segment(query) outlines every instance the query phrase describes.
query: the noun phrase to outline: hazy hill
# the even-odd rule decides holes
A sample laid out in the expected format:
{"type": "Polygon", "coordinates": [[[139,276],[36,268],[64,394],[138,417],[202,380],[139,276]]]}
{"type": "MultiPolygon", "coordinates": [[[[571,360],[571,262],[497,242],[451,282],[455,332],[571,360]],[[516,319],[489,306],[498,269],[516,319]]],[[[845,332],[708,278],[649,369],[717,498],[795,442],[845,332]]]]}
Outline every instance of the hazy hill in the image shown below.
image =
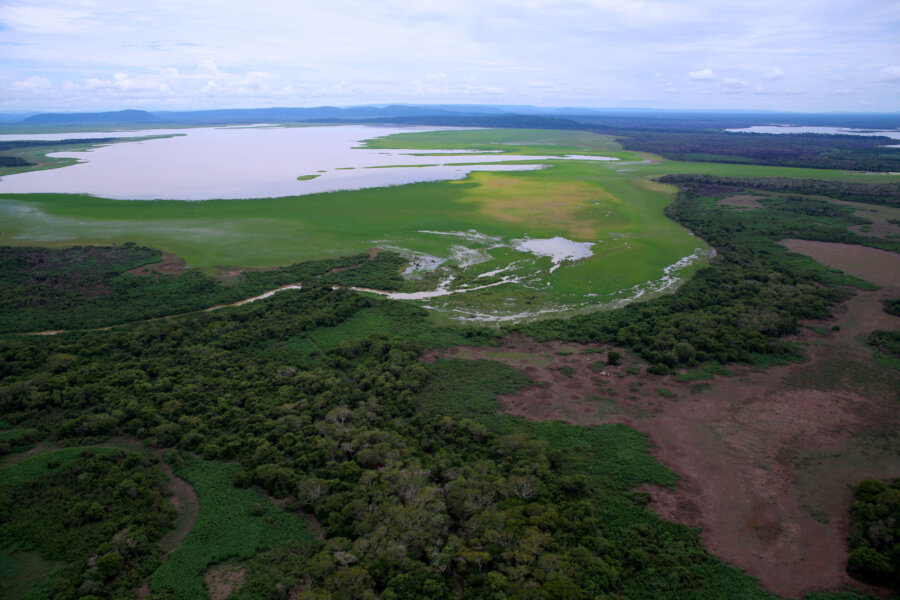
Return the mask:
{"type": "Polygon", "coordinates": [[[807,114],[760,111],[670,110],[635,108],[538,107],[525,105],[438,104],[434,105],[389,105],[294,107],[282,107],[177,111],[154,111],[130,110],[90,113],[47,113],[13,119],[13,115],[0,115],[0,121],[11,126],[86,126],[128,124],[210,125],[297,122],[355,122],[474,126],[489,127],[581,128],[613,133],[640,130],[705,130],[710,131],[775,123],[802,125],[850,127],[870,129],[900,129],[900,113],[866,114],[836,113],[807,114]]]}
{"type": "Polygon", "coordinates": [[[44,113],[31,116],[19,122],[31,125],[58,124],[74,125],[85,124],[132,123],[151,123],[160,121],[157,117],[147,111],[130,109],[130,110],[90,113],[44,113]]]}
{"type": "Polygon", "coordinates": [[[458,115],[463,113],[432,107],[400,105],[390,105],[385,107],[373,106],[345,107],[324,106],[299,108],[281,107],[250,109],[225,109],[194,111],[168,111],[154,113],[159,119],[169,122],[214,123],[232,123],[241,122],[245,123],[299,121],[323,119],[359,119],[405,117],[458,115]]]}

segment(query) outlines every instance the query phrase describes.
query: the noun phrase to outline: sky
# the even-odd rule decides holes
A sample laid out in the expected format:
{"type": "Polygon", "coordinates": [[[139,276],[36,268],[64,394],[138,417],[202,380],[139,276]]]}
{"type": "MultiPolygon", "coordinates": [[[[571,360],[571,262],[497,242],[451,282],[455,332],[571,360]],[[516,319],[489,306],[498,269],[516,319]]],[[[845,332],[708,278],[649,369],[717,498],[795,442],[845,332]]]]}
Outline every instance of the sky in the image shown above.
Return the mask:
{"type": "Polygon", "coordinates": [[[184,110],[222,108],[380,104],[526,104],[538,106],[770,110],[806,112],[900,112],[900,0],[433,0],[0,0],[0,111],[184,110]]]}

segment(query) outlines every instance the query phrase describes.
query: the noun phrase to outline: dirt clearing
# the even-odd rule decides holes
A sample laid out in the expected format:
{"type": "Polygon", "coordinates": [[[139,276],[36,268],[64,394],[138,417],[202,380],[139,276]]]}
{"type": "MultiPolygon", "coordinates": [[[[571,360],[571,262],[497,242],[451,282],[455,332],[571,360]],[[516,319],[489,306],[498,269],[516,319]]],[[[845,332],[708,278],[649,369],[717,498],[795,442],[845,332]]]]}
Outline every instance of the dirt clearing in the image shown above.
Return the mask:
{"type": "Polygon", "coordinates": [[[163,252],[162,259],[158,262],[149,264],[125,271],[128,274],[139,276],[160,275],[179,275],[188,269],[184,260],[176,255],[171,253],[163,252]]]}
{"type": "Polygon", "coordinates": [[[900,254],[878,249],[856,245],[793,239],[785,239],[779,243],[794,252],[804,254],[827,266],[835,268],[884,288],[891,288],[900,294],[900,254]]]}
{"type": "Polygon", "coordinates": [[[233,592],[241,588],[245,582],[246,576],[246,571],[242,566],[236,563],[229,562],[212,566],[205,572],[204,577],[209,595],[211,600],[224,600],[230,596],[233,592]]]}

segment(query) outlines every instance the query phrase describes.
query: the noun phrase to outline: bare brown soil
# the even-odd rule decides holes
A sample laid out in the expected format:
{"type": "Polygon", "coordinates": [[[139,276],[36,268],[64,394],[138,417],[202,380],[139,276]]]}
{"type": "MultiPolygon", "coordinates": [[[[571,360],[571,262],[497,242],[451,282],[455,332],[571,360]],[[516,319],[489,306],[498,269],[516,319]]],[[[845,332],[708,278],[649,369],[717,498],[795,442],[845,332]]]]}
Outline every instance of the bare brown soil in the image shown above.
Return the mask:
{"type": "Polygon", "coordinates": [[[124,272],[125,273],[138,276],[163,275],[177,275],[188,269],[183,259],[174,254],[164,252],[161,261],[144,265],[124,272]]]}
{"type": "Polygon", "coordinates": [[[160,459],[161,467],[169,479],[169,483],[172,490],[172,494],[169,499],[178,515],[173,529],[166,534],[161,541],[160,545],[165,554],[163,558],[178,547],[192,528],[197,519],[199,511],[199,498],[193,486],[175,475],[170,465],[161,458],[161,451],[156,451],[160,459]]]}
{"type": "Polygon", "coordinates": [[[239,564],[230,562],[226,562],[211,567],[205,572],[204,577],[206,584],[208,593],[211,600],[226,600],[233,592],[241,588],[245,582],[246,576],[246,570],[239,564]]]}
{"type": "Polygon", "coordinates": [[[849,487],[867,477],[900,477],[900,416],[895,406],[900,393],[900,372],[880,367],[859,338],[876,329],[897,329],[900,319],[882,311],[881,299],[900,296],[900,278],[892,277],[890,257],[883,265],[865,248],[804,242],[791,248],[815,251],[818,260],[836,259],[832,266],[886,285],[878,291],[860,292],[836,310],[832,320],[806,323],[809,327],[796,341],[807,345],[808,361],[758,370],[745,367],[732,368],[736,375],[704,381],[678,381],[674,375],[660,377],[644,374],[644,364],[636,357],[626,355],[622,367],[596,370],[589,367],[606,355],[581,353],[587,346],[507,338],[501,348],[459,348],[431,353],[428,357],[490,358],[512,365],[542,384],[499,398],[503,412],[533,420],[559,420],[578,425],[623,423],[649,434],[655,457],[682,477],[676,489],[646,486],[652,498],[650,508],[665,518],[700,528],[702,541],[716,555],[758,577],[765,589],[790,598],[815,590],[839,590],[849,584],[874,593],[884,592],[851,579],[846,573],[849,487]],[[534,360],[535,356],[551,359],[548,365],[534,360]],[[640,368],[641,374],[628,373],[628,366],[640,368]],[[557,355],[559,350],[576,351],[570,355],[557,355]]]}
{"type": "Polygon", "coordinates": [[[762,208],[762,204],[758,201],[766,196],[754,195],[735,195],[718,200],[717,204],[721,206],[728,206],[748,210],[759,208],[762,208]]]}
{"type": "Polygon", "coordinates": [[[844,201],[826,197],[822,199],[829,202],[849,207],[854,210],[856,216],[869,220],[871,224],[864,226],[859,225],[851,226],[848,229],[860,235],[879,238],[885,238],[892,235],[900,235],[900,225],[889,222],[893,220],[900,220],[900,208],[891,206],[844,201]]]}
{"type": "Polygon", "coordinates": [[[893,289],[895,294],[900,286],[900,254],[892,252],[857,245],[793,239],[788,239],[779,242],[792,251],[807,255],[828,266],[838,269],[887,289],[893,289]]]}

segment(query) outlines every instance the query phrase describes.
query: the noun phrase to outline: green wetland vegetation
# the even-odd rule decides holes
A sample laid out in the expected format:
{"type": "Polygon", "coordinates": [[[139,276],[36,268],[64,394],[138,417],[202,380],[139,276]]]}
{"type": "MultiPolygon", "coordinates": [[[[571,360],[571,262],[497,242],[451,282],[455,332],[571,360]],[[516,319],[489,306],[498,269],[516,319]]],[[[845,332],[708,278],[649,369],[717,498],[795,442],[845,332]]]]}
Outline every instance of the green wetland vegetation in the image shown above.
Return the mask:
{"type": "MultiPolygon", "coordinates": [[[[623,425],[575,426],[559,422],[532,422],[499,413],[497,397],[534,384],[526,375],[494,360],[421,359],[429,349],[465,345],[493,346],[508,333],[616,346],[645,359],[640,368],[653,375],[689,368],[688,379],[710,379],[737,363],[760,365],[799,359],[802,351],[782,338],[800,330],[800,319],[821,318],[855,289],[874,287],[788,251],[775,242],[787,237],[845,242],[898,251],[897,240],[857,234],[848,228],[863,223],[851,208],[823,200],[822,191],[769,189],[752,211],[721,205],[720,200],[747,192],[748,182],[705,178],[794,177],[826,182],[844,179],[841,172],[687,163],[632,165],[565,163],[537,173],[480,173],[463,181],[313,197],[201,203],[126,203],[86,197],[18,197],[6,203],[37,209],[9,227],[56,227],[50,249],[21,246],[2,248],[3,333],[0,345],[0,587],[11,598],[99,599],[133,598],[140,588],[156,599],[208,597],[204,574],[217,563],[238,564],[243,582],[230,598],[545,599],[773,599],[755,579],[706,552],[695,529],[661,519],[646,509],[641,484],[676,485],[678,477],[649,456],[647,437],[623,425]],[[411,229],[436,227],[506,236],[574,234],[585,225],[596,235],[628,229],[634,248],[561,268],[551,276],[551,294],[576,294],[651,278],[637,265],[644,260],[659,269],[707,243],[718,255],[677,290],[617,309],[496,329],[452,323],[417,305],[351,291],[348,286],[409,290],[399,274],[406,260],[394,253],[365,254],[369,234],[400,219],[411,229]],[[168,498],[172,482],[156,453],[134,450],[139,441],[158,449],[199,496],[200,512],[182,542],[165,557],[159,543],[177,522],[168,498]],[[298,238],[297,246],[333,238],[334,248],[303,263],[278,254],[278,233],[315,222],[321,237],[298,238]],[[189,227],[218,213],[216,224],[252,239],[273,238],[269,245],[230,246],[223,241],[178,239],[177,222],[189,227]],[[524,189],[548,190],[568,180],[579,182],[559,200],[552,226],[524,189]],[[117,236],[84,237],[81,247],[65,248],[78,220],[119,223],[117,236]],[[207,271],[148,271],[163,259],[158,248],[185,252],[189,264],[207,271]],[[304,285],[255,302],[208,312],[200,310],[301,281],[304,285]],[[302,216],[297,204],[327,200],[338,216],[302,216]],[[278,266],[215,280],[213,266],[278,266]],[[597,198],[610,219],[584,222],[584,198],[597,198]],[[388,204],[357,217],[341,230],[351,209],[381,199],[388,204]],[[421,209],[434,220],[417,221],[411,210],[424,197],[435,200],[421,209]],[[56,328],[83,330],[42,337],[21,333],[56,328]],[[602,275],[615,281],[586,287],[583,279],[602,275]],[[649,181],[649,176],[681,174],[667,185],[649,181]],[[499,215],[518,210],[522,222],[503,221],[499,215]],[[283,209],[285,223],[261,215],[283,209]],[[94,246],[97,241],[135,244],[94,246]]],[[[852,574],[877,583],[893,582],[895,483],[866,483],[855,490],[852,574]]],[[[561,153],[609,153],[611,140],[580,132],[511,132],[437,132],[402,141],[404,147],[447,147],[457,133],[459,146],[535,144],[568,145],[561,153]]],[[[851,591],[808,594],[806,600],[859,600],[866,595],[851,591]]],[[[853,184],[856,198],[884,197],[878,189],[853,184]]],[[[596,357],[600,368],[622,358],[614,349],[596,357]]],[[[897,339],[880,334],[874,342],[890,353],[897,339]]],[[[661,399],[670,400],[670,390],[654,385],[661,399]]],[[[855,175],[856,182],[895,180],[855,175]]]]}
{"type": "Polygon", "coordinates": [[[236,464],[205,461],[198,458],[175,456],[176,474],[192,485],[198,494],[200,506],[198,517],[185,538],[150,579],[150,589],[161,594],[172,594],[175,598],[204,600],[207,596],[202,579],[197,575],[204,573],[208,567],[229,560],[248,560],[262,552],[289,542],[311,544],[314,538],[305,519],[298,515],[279,508],[257,490],[235,487],[231,484],[239,468],[236,464]]]}
{"type": "Polygon", "coordinates": [[[5,194],[0,202],[4,224],[0,241],[14,245],[72,246],[131,242],[171,252],[209,275],[228,268],[274,268],[308,260],[353,255],[376,246],[396,251],[408,257],[429,256],[445,261],[439,271],[413,265],[414,277],[408,278],[403,291],[430,290],[448,274],[454,277],[449,288],[476,287],[510,281],[498,286],[423,301],[447,316],[490,320],[498,316],[531,316],[551,307],[556,314],[570,314],[661,292],[674,283],[663,270],[679,262],[672,278],[686,280],[707,258],[708,246],[662,213],[674,190],[651,182],[650,178],[671,173],[703,174],[731,177],[783,177],[891,182],[899,177],[823,170],[759,166],[645,161],[645,155],[622,151],[612,137],[579,131],[511,130],[476,130],[401,134],[367,141],[368,147],[403,147],[415,149],[474,149],[506,152],[512,161],[517,154],[612,156],[622,160],[607,162],[541,160],[547,167],[539,171],[473,173],[463,180],[279,198],[201,201],[123,201],[64,194],[5,194]],[[515,240],[555,238],[594,243],[591,257],[563,263],[555,270],[549,258],[515,248],[515,240]]]}

